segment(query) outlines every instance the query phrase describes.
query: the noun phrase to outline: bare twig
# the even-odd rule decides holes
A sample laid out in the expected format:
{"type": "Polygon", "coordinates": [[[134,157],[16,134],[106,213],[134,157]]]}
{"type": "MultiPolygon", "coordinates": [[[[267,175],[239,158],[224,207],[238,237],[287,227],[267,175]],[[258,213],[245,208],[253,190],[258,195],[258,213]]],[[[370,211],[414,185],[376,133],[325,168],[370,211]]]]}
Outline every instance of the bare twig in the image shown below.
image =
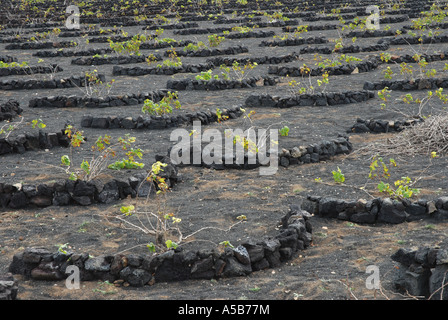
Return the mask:
{"type": "Polygon", "coordinates": [[[443,280],[442,282],[442,286],[436,290],[429,296],[428,300],[431,300],[434,295],[435,294],[440,291],[441,291],[440,297],[441,301],[443,299],[443,295],[444,287],[448,285],[448,283],[445,283],[447,272],[448,274],[448,269],[444,274],[443,280]]]}
{"type": "Polygon", "coordinates": [[[404,130],[390,138],[384,143],[374,143],[370,144],[363,149],[366,150],[371,154],[381,153],[383,155],[406,155],[406,156],[430,154],[435,151],[438,154],[446,154],[448,151],[448,114],[444,113],[443,114],[435,115],[428,118],[423,122],[417,125],[406,127],[404,130]]]}

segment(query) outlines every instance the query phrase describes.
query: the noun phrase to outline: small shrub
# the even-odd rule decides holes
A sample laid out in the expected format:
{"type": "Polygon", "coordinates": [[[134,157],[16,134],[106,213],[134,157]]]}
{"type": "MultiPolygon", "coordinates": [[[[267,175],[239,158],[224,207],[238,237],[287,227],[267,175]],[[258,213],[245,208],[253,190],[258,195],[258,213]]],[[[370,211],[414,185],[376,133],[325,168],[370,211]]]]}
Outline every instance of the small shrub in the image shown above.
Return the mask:
{"type": "Polygon", "coordinates": [[[407,176],[397,180],[392,185],[383,181],[383,179],[389,179],[391,175],[390,172],[389,166],[397,167],[397,163],[393,158],[389,159],[389,164],[386,164],[382,158],[383,157],[377,157],[375,156],[372,161],[369,167],[369,179],[373,179],[375,178],[380,180],[377,186],[377,190],[382,193],[387,193],[391,199],[401,199],[410,198],[414,195],[419,194],[420,190],[411,186],[415,183],[407,176]],[[383,169],[380,171],[377,169],[379,168],[383,169]]]}
{"type": "Polygon", "coordinates": [[[212,34],[214,35],[209,35],[208,38],[209,46],[212,47],[216,47],[220,45],[225,39],[225,37],[221,36],[216,35],[218,34],[212,34]]]}
{"type": "Polygon", "coordinates": [[[178,100],[178,96],[177,92],[168,92],[166,96],[158,103],[156,103],[149,99],[145,100],[142,109],[142,113],[147,113],[151,115],[158,115],[158,116],[166,114],[172,113],[173,107],[177,109],[181,109],[181,105],[178,100]]]}
{"type": "Polygon", "coordinates": [[[90,72],[86,70],[85,74],[84,86],[79,90],[83,91],[84,95],[88,97],[101,97],[109,95],[112,89],[116,79],[112,79],[108,82],[103,82],[103,78],[99,75],[96,69],[90,72]]]}
{"type": "Polygon", "coordinates": [[[247,77],[251,70],[255,69],[258,65],[256,62],[247,61],[244,65],[241,65],[238,61],[234,61],[231,67],[226,67],[228,66],[221,65],[220,68],[222,71],[222,75],[224,79],[229,80],[231,79],[230,72],[231,71],[233,71],[233,75],[234,75],[236,80],[241,82],[242,81],[247,77]]]}
{"type": "Polygon", "coordinates": [[[217,119],[218,123],[221,123],[223,121],[228,120],[229,116],[225,115],[222,115],[222,111],[218,108],[216,110],[217,119]]]}
{"type": "Polygon", "coordinates": [[[217,75],[212,76],[213,71],[211,69],[205,72],[204,71],[200,73],[200,74],[195,77],[196,80],[206,81],[210,81],[212,79],[218,80],[219,78],[219,76],[217,75]]]}
{"type": "Polygon", "coordinates": [[[186,46],[183,49],[184,52],[195,52],[204,49],[208,48],[207,47],[202,41],[199,41],[197,45],[190,43],[186,46]]]}
{"type": "Polygon", "coordinates": [[[119,54],[126,53],[130,55],[135,55],[133,54],[140,56],[140,47],[142,43],[147,41],[147,36],[138,34],[133,36],[130,40],[121,42],[113,42],[113,41],[109,39],[109,44],[111,49],[115,51],[116,54],[119,54]]]}
{"type": "MultiPolygon", "coordinates": [[[[135,138],[126,133],[124,138],[120,137],[115,143],[112,143],[111,137],[107,135],[99,137],[91,149],[95,153],[90,160],[91,161],[83,159],[78,169],[72,170],[72,164],[71,157],[67,155],[63,155],[61,158],[61,165],[68,168],[65,170],[68,175],[70,180],[80,180],[89,181],[101,174],[106,167],[109,159],[116,157],[119,151],[124,152],[129,163],[134,163],[138,166],[134,159],[135,156],[141,158],[142,154],[140,149],[134,149],[130,146],[135,142],[135,138]]],[[[65,132],[71,141],[71,146],[70,151],[72,151],[72,147],[79,147],[84,141],[83,132],[76,130],[71,126],[67,126],[65,132]]]]}
{"type": "Polygon", "coordinates": [[[337,171],[332,171],[334,181],[339,184],[341,184],[345,182],[345,177],[340,168],[338,166],[337,171]]]}
{"type": "Polygon", "coordinates": [[[280,129],[279,130],[280,135],[283,136],[288,136],[289,132],[289,130],[290,130],[288,126],[285,126],[280,129]]]}

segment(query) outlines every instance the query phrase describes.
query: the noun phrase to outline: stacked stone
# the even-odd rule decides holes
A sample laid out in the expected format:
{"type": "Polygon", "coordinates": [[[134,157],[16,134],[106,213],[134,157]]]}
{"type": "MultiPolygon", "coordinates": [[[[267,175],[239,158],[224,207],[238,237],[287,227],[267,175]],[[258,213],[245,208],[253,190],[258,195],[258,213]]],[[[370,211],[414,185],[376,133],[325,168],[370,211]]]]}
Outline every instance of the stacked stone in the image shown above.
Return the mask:
{"type": "MultiPolygon", "coordinates": [[[[349,153],[354,149],[348,137],[340,135],[337,138],[326,140],[306,146],[295,147],[291,150],[283,149],[277,154],[279,164],[284,167],[291,165],[297,165],[311,163],[316,163],[322,161],[328,160],[337,155],[349,153]]],[[[233,154],[231,159],[224,155],[213,154],[219,159],[213,163],[207,163],[201,156],[201,163],[195,164],[194,165],[220,170],[229,169],[249,170],[257,168],[263,165],[260,161],[259,154],[251,157],[246,153],[239,159],[233,154]]],[[[196,159],[195,154],[203,154],[202,146],[197,146],[191,140],[189,145],[186,149],[190,151],[189,159],[196,159]]],[[[176,162],[180,162],[183,156],[180,148],[176,162]]],[[[191,165],[191,163],[184,164],[178,163],[179,166],[184,165],[191,165]]],[[[172,147],[168,151],[168,155],[171,155],[172,147]]]]}
{"type": "Polygon", "coordinates": [[[4,103],[0,104],[0,121],[8,120],[9,121],[21,114],[23,110],[20,106],[18,101],[14,100],[11,99],[4,103]]]}
{"type": "MultiPolygon", "coordinates": [[[[40,80],[34,79],[28,79],[6,80],[0,81],[0,90],[21,90],[44,89],[71,88],[74,87],[84,87],[88,79],[84,76],[73,76],[69,78],[57,79],[40,80]]],[[[105,80],[104,75],[98,75],[99,79],[104,82],[105,80]]]]}
{"type": "Polygon", "coordinates": [[[420,298],[436,300],[448,300],[448,292],[442,288],[446,285],[446,274],[448,271],[448,249],[439,247],[421,247],[417,249],[406,249],[400,248],[391,256],[392,260],[399,263],[398,272],[394,280],[394,286],[399,292],[420,298]]]}
{"type": "Polygon", "coordinates": [[[118,42],[122,42],[131,40],[133,36],[113,35],[109,36],[100,36],[89,38],[89,43],[108,43],[109,41],[118,42]]]}
{"type": "Polygon", "coordinates": [[[383,52],[389,49],[390,45],[387,43],[381,43],[383,44],[378,44],[365,46],[361,46],[355,45],[345,46],[340,49],[339,52],[344,54],[347,53],[369,52],[376,51],[381,51],[383,52]]]}
{"type": "MultiPolygon", "coordinates": [[[[146,62],[147,56],[143,55],[133,55],[131,56],[127,56],[97,57],[96,56],[90,57],[80,57],[72,59],[71,63],[77,65],[93,65],[116,64],[130,64],[146,62]]],[[[153,55],[157,61],[161,61],[162,57],[158,54],[153,55]]]]}
{"type": "Polygon", "coordinates": [[[50,149],[56,147],[68,147],[70,143],[70,139],[66,135],[62,129],[61,132],[52,133],[48,133],[41,130],[37,132],[23,133],[13,137],[4,138],[0,138],[0,155],[15,153],[23,154],[27,151],[32,151],[50,149]]]}
{"type": "MultiPolygon", "coordinates": [[[[432,26],[432,28],[443,29],[448,29],[448,23],[433,23],[432,26]]],[[[414,26],[410,25],[406,25],[402,27],[404,28],[403,29],[411,30],[414,29],[414,26]]]]}
{"type": "MultiPolygon", "coordinates": [[[[99,179],[94,179],[89,181],[79,180],[61,180],[48,184],[31,185],[27,184],[21,185],[13,185],[5,183],[0,183],[0,208],[5,209],[20,209],[30,207],[47,207],[53,205],[58,206],[77,205],[86,206],[97,203],[111,203],[119,200],[126,199],[129,195],[133,198],[138,197],[146,197],[155,195],[158,187],[156,182],[146,180],[147,174],[148,173],[144,172],[125,179],[114,178],[106,182],[99,179]]],[[[176,166],[172,164],[169,158],[164,157],[159,159],[167,164],[160,176],[165,179],[168,187],[173,187],[178,180],[178,171],[176,166]]]]}
{"type": "MultiPolygon", "coordinates": [[[[301,12],[287,12],[283,13],[283,17],[284,16],[288,18],[296,18],[309,17],[316,16],[316,12],[312,11],[303,11],[301,12]]],[[[262,15],[262,13],[259,14],[262,15]]],[[[341,10],[343,10],[342,8],[341,10]]]]}
{"type": "Polygon", "coordinates": [[[232,33],[226,36],[227,38],[232,39],[254,38],[266,38],[275,36],[275,32],[273,31],[256,30],[256,31],[232,33]]]}
{"type": "Polygon", "coordinates": [[[386,40],[389,41],[391,45],[404,45],[421,44],[440,43],[447,43],[448,41],[448,35],[444,35],[434,36],[430,37],[426,35],[421,36],[423,37],[404,37],[389,39],[386,40]]]}
{"type": "Polygon", "coordinates": [[[11,273],[7,273],[5,274],[0,274],[0,300],[16,300],[18,291],[18,280],[14,278],[12,274],[11,273]]]}
{"type": "MultiPolygon", "coordinates": [[[[381,37],[389,37],[394,36],[397,34],[392,30],[367,30],[363,31],[351,31],[346,34],[347,37],[352,38],[354,37],[359,38],[381,37]]],[[[406,33],[406,31],[401,29],[402,33],[406,33]]]]}
{"type": "MultiPolygon", "coordinates": [[[[204,34],[221,34],[225,31],[231,32],[233,28],[231,27],[217,27],[213,28],[190,29],[180,30],[175,30],[172,32],[176,35],[204,34]]],[[[231,33],[225,36],[226,38],[230,39],[253,38],[262,38],[271,37],[275,35],[275,31],[253,30],[246,32],[241,32],[231,33]]],[[[278,23],[278,26],[283,26],[287,24],[282,24],[278,23]]]]}
{"type": "Polygon", "coordinates": [[[207,63],[193,64],[184,64],[178,67],[166,66],[146,68],[138,67],[139,66],[132,67],[128,67],[114,66],[112,71],[113,75],[117,76],[121,75],[136,76],[140,76],[149,74],[162,75],[171,75],[179,73],[198,73],[204,71],[204,72],[214,68],[216,66],[208,62],[207,63]]]}
{"type": "Polygon", "coordinates": [[[97,108],[114,107],[134,105],[143,104],[146,99],[150,99],[155,102],[158,102],[167,95],[168,90],[161,89],[156,91],[140,93],[141,94],[131,94],[120,96],[94,97],[66,96],[52,96],[30,99],[29,104],[29,108],[40,108],[44,107],[55,108],[72,108],[76,107],[83,108],[97,108]]]}
{"type": "Polygon", "coordinates": [[[394,17],[393,16],[387,17],[381,17],[379,22],[381,23],[379,24],[394,23],[398,23],[406,21],[408,21],[410,17],[407,15],[402,15],[404,16],[394,17]]]}
{"type": "Polygon", "coordinates": [[[40,49],[61,48],[67,48],[76,46],[77,45],[73,42],[63,41],[59,42],[45,42],[41,43],[37,42],[13,43],[10,44],[5,47],[6,50],[33,50],[40,49]]]}
{"type": "Polygon", "coordinates": [[[264,46],[268,47],[283,46],[297,46],[307,44],[321,44],[328,43],[328,40],[324,37],[310,37],[308,38],[294,38],[276,41],[271,40],[269,41],[262,41],[259,46],[264,47],[264,46]]]}
{"type": "Polygon", "coordinates": [[[91,37],[96,36],[101,36],[107,34],[116,34],[121,32],[123,30],[119,29],[110,30],[106,30],[102,29],[104,30],[76,30],[64,31],[62,32],[57,36],[62,38],[65,37],[80,37],[87,36],[91,37]]]}
{"type": "Polygon", "coordinates": [[[344,104],[357,103],[367,101],[375,96],[373,91],[362,90],[364,91],[351,91],[328,93],[305,94],[283,97],[277,96],[273,96],[269,94],[259,94],[253,93],[246,99],[245,106],[249,108],[265,107],[270,108],[285,108],[307,106],[324,106],[344,104]]]}
{"type": "MultiPolygon", "coordinates": [[[[240,45],[236,46],[220,49],[221,48],[203,49],[195,51],[180,51],[176,52],[177,55],[181,57],[183,56],[188,57],[206,57],[210,56],[229,55],[234,55],[243,53],[247,53],[249,51],[247,47],[240,45]]],[[[167,50],[163,55],[167,57],[170,56],[172,50],[167,50]]]]}
{"type": "Polygon", "coordinates": [[[54,65],[50,66],[40,66],[22,67],[0,68],[0,77],[3,76],[21,75],[38,74],[49,74],[63,71],[63,69],[57,65],[54,65]]]}
{"type": "Polygon", "coordinates": [[[17,58],[11,56],[5,55],[1,55],[0,57],[0,61],[1,61],[5,63],[17,62],[17,58]]]}
{"type": "Polygon", "coordinates": [[[180,41],[171,41],[151,42],[147,42],[143,43],[140,45],[140,49],[158,49],[176,47],[183,47],[187,46],[191,43],[196,43],[192,40],[184,40],[180,41]]]}
{"type": "Polygon", "coordinates": [[[415,125],[423,122],[423,119],[417,119],[399,120],[391,121],[380,119],[374,119],[366,120],[358,118],[355,124],[351,128],[347,130],[347,133],[380,133],[395,132],[399,132],[403,130],[407,127],[415,125]]]}
{"type": "Polygon", "coordinates": [[[245,88],[252,88],[260,86],[275,86],[279,81],[279,79],[275,77],[269,77],[256,76],[252,77],[249,77],[240,81],[238,80],[216,80],[214,79],[207,81],[192,79],[168,80],[166,85],[167,89],[178,90],[178,91],[187,90],[208,90],[212,91],[217,90],[238,89],[245,88]]]}
{"type": "Polygon", "coordinates": [[[279,165],[286,167],[290,165],[301,164],[316,163],[330,159],[337,155],[350,153],[353,149],[353,147],[347,136],[339,135],[337,138],[326,140],[306,146],[300,146],[292,148],[291,150],[283,149],[279,156],[279,165]]]}
{"type": "Polygon", "coordinates": [[[222,65],[232,66],[234,62],[238,62],[240,64],[245,64],[249,62],[253,63],[262,64],[275,64],[286,63],[298,60],[299,56],[294,51],[293,53],[284,55],[274,56],[268,57],[270,56],[256,57],[239,58],[223,57],[219,57],[207,59],[206,62],[218,67],[222,65]]]}
{"type": "Polygon", "coordinates": [[[181,16],[179,20],[180,21],[207,21],[211,18],[209,16],[201,15],[195,15],[187,13],[181,16]]]}
{"type": "Polygon", "coordinates": [[[22,43],[27,41],[31,41],[32,40],[28,37],[18,38],[14,36],[10,37],[0,37],[0,43],[22,43]]]}
{"type": "Polygon", "coordinates": [[[247,17],[235,18],[228,18],[224,16],[218,16],[218,18],[212,23],[215,24],[225,24],[240,23],[244,23],[254,21],[261,21],[261,17],[255,17],[251,18],[247,17]]]}
{"type": "Polygon", "coordinates": [[[183,29],[195,28],[199,27],[198,23],[194,22],[188,22],[186,23],[167,24],[163,25],[153,25],[144,27],[143,30],[156,30],[160,28],[164,29],[164,30],[183,29]]]}
{"type": "Polygon", "coordinates": [[[246,276],[255,271],[278,267],[284,262],[290,260],[297,251],[304,250],[309,247],[312,241],[312,226],[309,220],[310,215],[298,206],[291,206],[290,210],[281,220],[282,225],[277,235],[260,240],[249,239],[234,248],[228,247],[223,252],[217,249],[183,250],[179,248],[155,255],[120,254],[92,257],[87,253],[74,253],[70,251],[58,251],[53,253],[44,248],[28,248],[14,256],[9,268],[10,273],[24,275],[27,279],[38,280],[57,281],[67,278],[69,273],[66,268],[73,265],[78,268],[81,281],[108,281],[120,285],[124,284],[136,287],[140,287],[160,282],[169,282],[193,279],[207,279],[246,276]]]}
{"type": "Polygon", "coordinates": [[[334,50],[328,47],[318,46],[311,47],[313,46],[307,46],[305,47],[300,48],[299,52],[301,55],[306,54],[312,54],[316,53],[321,54],[332,54],[333,51],[334,50]]]}
{"type": "Polygon", "coordinates": [[[80,20],[81,24],[97,24],[102,23],[100,24],[104,27],[114,27],[118,25],[122,27],[137,26],[142,26],[147,25],[148,22],[144,20],[140,21],[136,21],[133,17],[125,16],[127,17],[123,17],[105,18],[107,19],[99,18],[82,18],[82,16],[80,20]]]}
{"type": "Polygon", "coordinates": [[[213,28],[195,28],[180,30],[174,30],[173,33],[175,35],[181,35],[200,34],[210,34],[208,33],[215,34],[221,34],[225,31],[232,31],[232,27],[215,27],[213,28]]]}
{"type": "MultiPolygon", "coordinates": [[[[359,73],[370,72],[378,67],[378,61],[364,61],[356,64],[349,64],[336,67],[320,68],[311,69],[309,73],[310,76],[319,76],[327,72],[330,75],[346,75],[354,73],[355,69],[359,73]]],[[[294,66],[269,66],[268,73],[273,74],[280,76],[300,77],[304,75],[302,69],[302,68],[294,66]]]]}
{"type": "Polygon", "coordinates": [[[431,78],[427,79],[403,80],[391,81],[393,80],[383,80],[379,82],[375,82],[373,83],[369,81],[365,82],[363,88],[366,90],[380,90],[386,87],[391,90],[398,90],[402,91],[415,90],[438,89],[439,88],[448,88],[448,78],[431,78]]]}
{"type": "MultiPolygon", "coordinates": [[[[416,62],[414,56],[415,55],[405,54],[404,55],[396,56],[397,55],[392,55],[388,61],[389,64],[399,64],[403,62],[408,63],[414,63],[416,62]]],[[[431,54],[422,54],[419,58],[424,59],[429,63],[437,61],[443,61],[448,59],[448,51],[443,52],[431,54]]],[[[387,44],[389,40],[385,39],[381,39],[377,43],[387,44]]]]}
{"type": "Polygon", "coordinates": [[[448,218],[448,197],[441,197],[434,200],[427,200],[421,199],[413,203],[408,199],[400,200],[396,200],[389,198],[377,198],[366,201],[362,199],[351,201],[328,197],[308,196],[304,203],[304,208],[308,211],[318,216],[343,220],[359,223],[373,224],[376,223],[387,223],[396,224],[426,219],[435,219],[443,220],[448,218]]]}
{"type": "Polygon", "coordinates": [[[303,21],[311,22],[318,21],[325,21],[338,20],[341,16],[344,20],[353,19],[356,17],[356,14],[345,14],[343,15],[339,15],[321,16],[307,17],[303,18],[303,21]]]}
{"type": "MultiPolygon", "coordinates": [[[[342,54],[353,53],[365,52],[380,51],[385,51],[389,49],[390,45],[386,43],[365,46],[361,46],[355,45],[345,46],[337,51],[342,54]]],[[[322,54],[333,54],[333,49],[329,47],[316,46],[316,47],[307,46],[307,47],[300,48],[299,53],[300,55],[307,54],[317,53],[322,54]]],[[[271,46],[275,46],[276,42],[271,42],[271,46]]],[[[280,42],[277,43],[280,45],[280,42]]]]}
{"type": "Polygon", "coordinates": [[[297,20],[291,19],[286,21],[280,20],[264,22],[253,22],[245,23],[244,26],[250,27],[263,28],[282,27],[296,25],[300,24],[297,20]]]}
{"type": "MultiPolygon", "coordinates": [[[[216,114],[209,111],[199,111],[194,113],[189,113],[172,116],[156,116],[144,117],[140,116],[136,118],[128,117],[117,117],[113,116],[103,117],[96,117],[89,115],[83,116],[81,122],[81,126],[87,128],[112,129],[124,128],[125,129],[132,129],[153,130],[192,125],[194,121],[200,121],[202,125],[207,125],[218,121],[218,117],[216,114]]],[[[222,111],[222,116],[226,116],[230,119],[235,119],[241,116],[243,113],[240,106],[234,106],[223,110],[222,111]]]]}
{"type": "MultiPolygon", "coordinates": [[[[329,30],[333,30],[337,29],[338,25],[334,24],[330,24],[326,25],[325,24],[323,25],[308,25],[307,28],[308,31],[316,31],[329,30]]],[[[297,29],[297,26],[291,27],[292,26],[287,26],[282,28],[282,32],[290,33],[294,33],[297,29]]]]}
{"type": "Polygon", "coordinates": [[[104,55],[113,52],[113,50],[109,48],[100,48],[98,49],[90,48],[87,50],[82,50],[78,51],[74,50],[65,50],[47,51],[49,50],[40,51],[33,53],[33,56],[42,57],[62,57],[83,56],[93,56],[98,54],[100,55],[104,55]]]}

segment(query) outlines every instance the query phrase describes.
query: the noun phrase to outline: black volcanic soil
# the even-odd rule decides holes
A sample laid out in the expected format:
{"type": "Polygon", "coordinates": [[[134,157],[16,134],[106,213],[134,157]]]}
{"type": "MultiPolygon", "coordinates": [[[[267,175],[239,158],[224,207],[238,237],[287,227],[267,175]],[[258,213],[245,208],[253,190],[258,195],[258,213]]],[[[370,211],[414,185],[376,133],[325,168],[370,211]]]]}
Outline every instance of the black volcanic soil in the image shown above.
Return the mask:
{"type": "MultiPolygon", "coordinates": [[[[255,272],[244,278],[186,281],[178,283],[159,283],[141,288],[119,287],[99,282],[83,282],[81,290],[68,290],[63,282],[48,282],[30,281],[19,277],[19,300],[61,299],[86,300],[104,299],[123,300],[247,299],[275,300],[411,299],[395,292],[392,280],[398,269],[390,257],[398,248],[442,245],[446,238],[447,222],[426,220],[396,225],[359,225],[343,221],[312,217],[313,245],[278,268],[255,272]],[[377,265],[380,271],[382,291],[368,290],[365,286],[367,265],[377,265]]],[[[181,181],[168,193],[164,202],[167,211],[182,219],[181,228],[185,235],[204,227],[215,226],[225,229],[234,223],[239,215],[246,215],[248,220],[227,232],[205,231],[196,235],[194,242],[185,244],[185,248],[212,247],[222,241],[238,244],[247,238],[259,238],[273,234],[291,204],[300,204],[307,195],[330,196],[350,200],[380,196],[375,190],[375,183],[368,180],[370,155],[357,151],[374,141],[384,141],[393,134],[349,134],[355,153],[319,163],[281,167],[274,176],[260,176],[258,170],[215,170],[193,167],[180,168],[181,181]],[[343,185],[334,184],[331,172],[339,167],[347,180],[343,185]]],[[[125,229],[114,217],[122,205],[135,204],[143,210],[156,210],[156,201],[131,198],[109,205],[57,207],[53,206],[41,209],[9,210],[0,211],[0,273],[6,272],[14,254],[28,247],[45,247],[55,251],[60,244],[67,244],[74,252],[87,252],[93,256],[106,253],[129,252],[143,253],[151,239],[142,233],[125,229]]],[[[380,99],[376,97],[368,102],[326,107],[307,107],[284,109],[256,108],[251,124],[260,128],[290,126],[289,136],[279,138],[279,146],[287,149],[337,137],[338,133],[345,133],[358,118],[399,119],[401,115],[380,108],[380,99]]],[[[26,120],[41,118],[50,132],[62,130],[66,121],[79,126],[82,115],[125,115],[135,117],[141,115],[141,106],[98,109],[30,109],[27,102],[34,97],[71,94],[83,95],[78,88],[65,89],[8,91],[0,92],[0,100],[15,99],[20,102],[26,120]]],[[[43,183],[67,177],[63,170],[57,169],[61,156],[68,153],[67,149],[55,148],[50,150],[4,155],[0,158],[0,182],[43,183]]],[[[447,159],[442,156],[432,160],[429,155],[397,154],[395,158],[399,166],[393,169],[392,178],[404,176],[420,179],[416,185],[421,191],[419,198],[433,199],[446,194],[447,159]]],[[[166,80],[196,76],[192,74],[177,74],[173,76],[112,76],[112,65],[78,66],[71,64],[71,58],[45,58],[43,63],[57,63],[65,70],[55,78],[62,78],[95,69],[117,82],[111,93],[121,95],[166,88],[166,80]]],[[[276,87],[215,91],[181,91],[178,95],[183,108],[174,113],[229,107],[242,104],[252,92],[287,95],[289,91],[286,78],[276,87]]],[[[91,143],[100,135],[108,134],[116,138],[128,133],[136,137],[136,145],[145,151],[143,162],[150,168],[156,154],[165,154],[171,145],[170,138],[171,129],[144,131],[119,129],[118,130],[83,129],[88,142],[73,153],[77,161],[88,156],[91,143]]],[[[364,82],[383,79],[384,64],[377,69],[367,73],[331,77],[327,91],[362,90],[364,82]]],[[[250,52],[237,57],[282,55],[298,50],[302,46],[268,48],[257,45],[264,39],[249,38],[240,40],[226,40],[221,47],[241,44],[248,47],[250,52]]],[[[34,50],[6,50],[3,42],[0,46],[1,54],[14,56],[34,66],[39,58],[31,56],[34,50]]],[[[246,128],[249,124],[242,119],[211,125],[206,128],[246,128]]],[[[175,35],[167,29],[163,36],[181,40],[188,39],[206,40],[206,35],[175,35]]],[[[412,54],[413,46],[391,46],[389,53],[398,55],[412,54]]],[[[324,36],[328,39],[336,39],[339,34],[334,31],[311,31],[303,36],[324,36]]],[[[313,64],[313,54],[306,54],[290,65],[313,64]]],[[[410,108],[405,104],[395,100],[404,93],[392,92],[391,102],[396,108],[410,108]]],[[[429,51],[446,50],[446,44],[431,44],[420,49],[429,51]]],[[[359,38],[356,43],[361,46],[375,43],[381,38],[359,38]]],[[[268,65],[259,65],[252,75],[267,75],[268,65]]],[[[132,170],[121,172],[105,172],[102,178],[118,175],[133,175],[132,170]]],[[[182,58],[183,63],[204,63],[206,58],[182,58]]],[[[141,27],[125,27],[129,34],[141,33],[141,27]]],[[[372,52],[352,55],[364,58],[381,54],[372,52]]],[[[407,25],[410,21],[391,25],[393,29],[407,25]]],[[[199,22],[201,27],[213,27],[212,22],[199,22]]],[[[107,44],[90,43],[89,47],[107,47],[107,44]]],[[[441,71],[444,63],[434,63],[434,68],[441,71]]],[[[281,28],[265,28],[277,32],[281,34],[281,28]]],[[[145,55],[157,50],[141,50],[145,55]]],[[[19,132],[33,129],[24,126],[19,132]]],[[[309,24],[333,23],[317,21],[309,24]]],[[[6,77],[16,80],[24,76],[6,77]]],[[[348,46],[352,39],[343,39],[348,46]]]]}

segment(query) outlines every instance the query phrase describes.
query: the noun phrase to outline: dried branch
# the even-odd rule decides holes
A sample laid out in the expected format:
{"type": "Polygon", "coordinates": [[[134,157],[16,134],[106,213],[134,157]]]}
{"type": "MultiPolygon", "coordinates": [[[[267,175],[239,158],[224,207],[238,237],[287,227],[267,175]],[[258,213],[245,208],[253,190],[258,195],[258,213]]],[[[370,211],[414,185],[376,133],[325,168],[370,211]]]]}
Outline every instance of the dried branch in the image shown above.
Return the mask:
{"type": "Polygon", "coordinates": [[[423,122],[417,125],[406,127],[404,130],[383,142],[379,143],[375,142],[364,147],[361,151],[365,151],[371,154],[393,155],[395,156],[400,155],[408,157],[415,155],[428,155],[435,151],[438,154],[448,154],[448,114],[444,113],[444,114],[435,115],[428,118],[423,122]]]}

